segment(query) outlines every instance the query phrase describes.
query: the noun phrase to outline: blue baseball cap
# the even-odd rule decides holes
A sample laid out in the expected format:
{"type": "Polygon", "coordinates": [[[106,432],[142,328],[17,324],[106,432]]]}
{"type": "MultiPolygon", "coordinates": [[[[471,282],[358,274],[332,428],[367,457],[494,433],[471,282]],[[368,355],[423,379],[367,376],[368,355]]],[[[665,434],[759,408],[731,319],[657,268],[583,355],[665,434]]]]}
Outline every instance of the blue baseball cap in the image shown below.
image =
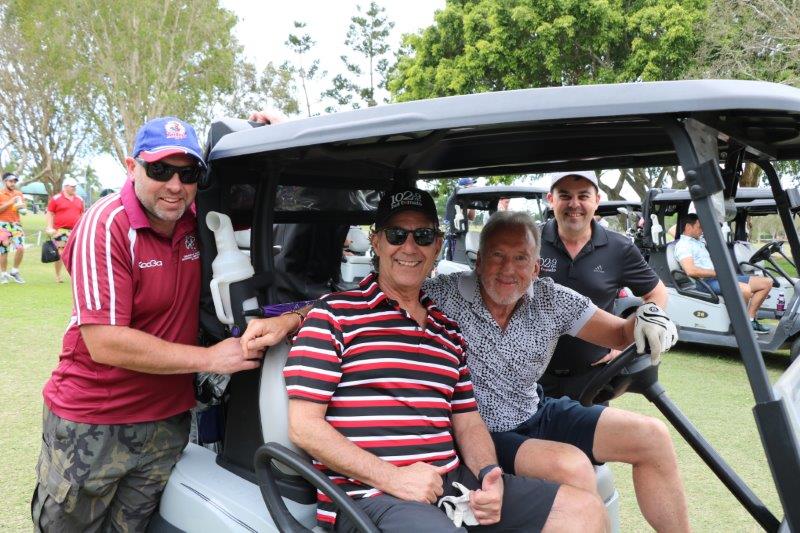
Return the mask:
{"type": "Polygon", "coordinates": [[[174,154],[186,154],[195,158],[205,167],[196,133],[193,127],[187,123],[175,117],[168,116],[154,119],[147,122],[139,129],[135,141],[132,155],[148,162],[154,162],[174,154]]]}
{"type": "Polygon", "coordinates": [[[459,186],[467,186],[472,185],[476,183],[476,180],[473,178],[466,177],[464,178],[459,178],[457,182],[458,187],[459,186]]]}

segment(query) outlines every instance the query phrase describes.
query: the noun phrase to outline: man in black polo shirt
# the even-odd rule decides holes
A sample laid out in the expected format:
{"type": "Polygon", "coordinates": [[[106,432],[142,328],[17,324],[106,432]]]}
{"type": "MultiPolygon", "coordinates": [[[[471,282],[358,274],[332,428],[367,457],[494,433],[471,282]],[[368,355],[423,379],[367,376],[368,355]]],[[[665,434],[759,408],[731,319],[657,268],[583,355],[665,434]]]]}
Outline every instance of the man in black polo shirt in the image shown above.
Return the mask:
{"type": "MultiPolygon", "coordinates": [[[[590,298],[597,307],[612,313],[614,302],[621,287],[628,287],[645,301],[654,303],[662,309],[666,308],[667,293],[664,285],[645,261],[636,246],[624,235],[605,229],[593,219],[600,201],[596,175],[591,172],[569,172],[553,175],[551,182],[551,190],[547,197],[556,216],[542,227],[541,276],[551,277],[556,282],[590,298]]],[[[565,334],[560,338],[551,361],[540,382],[546,395],[557,398],[566,395],[576,399],[585,385],[604,363],[617,356],[619,351],[598,346],[565,334]]]]}

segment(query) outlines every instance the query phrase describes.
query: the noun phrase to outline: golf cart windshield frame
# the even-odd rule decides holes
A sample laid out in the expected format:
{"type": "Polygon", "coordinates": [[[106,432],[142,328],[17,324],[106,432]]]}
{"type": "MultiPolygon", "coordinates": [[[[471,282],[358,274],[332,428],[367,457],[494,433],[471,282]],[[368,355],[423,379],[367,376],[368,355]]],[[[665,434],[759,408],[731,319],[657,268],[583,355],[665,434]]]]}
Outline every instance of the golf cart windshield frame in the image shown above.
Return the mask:
{"type": "MultiPolygon", "coordinates": [[[[754,395],[756,420],[789,525],[800,530],[800,459],[783,404],[776,400],[738,291],[734,269],[712,210],[711,195],[720,191],[735,196],[743,161],[754,161],[764,169],[771,186],[795,261],[800,257],[800,244],[790,217],[788,194],[783,191],[771,160],[800,159],[800,90],[776,84],[709,80],[550,88],[463,96],[376,107],[252,129],[246,124],[229,121],[230,131],[210,147],[210,174],[197,198],[200,219],[210,210],[229,212],[233,186],[252,187],[252,201],[237,212],[233,222],[252,228],[251,255],[256,273],[273,272],[272,224],[276,222],[327,222],[370,223],[372,210],[275,211],[278,187],[289,186],[384,192],[396,184],[411,185],[416,179],[681,165],[700,220],[706,229],[707,248],[715,259],[719,281],[754,395]]],[[[252,443],[237,444],[233,438],[246,437],[257,443],[260,424],[252,424],[254,407],[241,401],[229,409],[229,419],[241,416],[251,426],[226,439],[225,456],[253,453],[252,443]]],[[[213,235],[201,224],[201,243],[208,252],[203,259],[203,279],[208,283],[214,248],[213,235]]],[[[220,338],[219,327],[205,301],[202,325],[208,336],[220,338]]],[[[274,287],[268,286],[258,294],[263,303],[275,303],[274,287]]],[[[254,372],[234,376],[231,387],[259,377],[254,372]]]]}

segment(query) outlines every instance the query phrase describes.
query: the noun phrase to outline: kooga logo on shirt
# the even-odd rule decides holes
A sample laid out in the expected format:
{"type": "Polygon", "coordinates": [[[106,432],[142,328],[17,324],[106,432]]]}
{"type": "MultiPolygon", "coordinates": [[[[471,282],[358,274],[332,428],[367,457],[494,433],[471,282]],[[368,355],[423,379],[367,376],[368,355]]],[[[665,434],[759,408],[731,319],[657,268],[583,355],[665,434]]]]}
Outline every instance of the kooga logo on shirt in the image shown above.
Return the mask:
{"type": "Polygon", "coordinates": [[[146,268],[159,267],[163,266],[163,265],[162,261],[154,259],[152,259],[146,262],[142,261],[141,260],[138,264],[139,267],[143,269],[146,268]]]}

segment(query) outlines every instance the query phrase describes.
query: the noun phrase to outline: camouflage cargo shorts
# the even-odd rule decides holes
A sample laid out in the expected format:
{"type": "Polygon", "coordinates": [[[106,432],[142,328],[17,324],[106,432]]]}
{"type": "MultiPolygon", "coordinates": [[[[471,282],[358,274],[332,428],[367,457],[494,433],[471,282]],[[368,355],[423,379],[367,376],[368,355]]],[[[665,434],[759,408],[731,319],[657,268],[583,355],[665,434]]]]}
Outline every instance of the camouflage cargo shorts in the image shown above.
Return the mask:
{"type": "Polygon", "coordinates": [[[188,441],[190,418],[188,411],[161,421],[135,424],[103,425],[76,423],[60,418],[45,407],[43,417],[43,442],[37,469],[37,483],[31,503],[31,512],[35,531],[81,532],[108,531],[144,531],[151,516],[157,508],[161,494],[173,467],[188,441]]]}

